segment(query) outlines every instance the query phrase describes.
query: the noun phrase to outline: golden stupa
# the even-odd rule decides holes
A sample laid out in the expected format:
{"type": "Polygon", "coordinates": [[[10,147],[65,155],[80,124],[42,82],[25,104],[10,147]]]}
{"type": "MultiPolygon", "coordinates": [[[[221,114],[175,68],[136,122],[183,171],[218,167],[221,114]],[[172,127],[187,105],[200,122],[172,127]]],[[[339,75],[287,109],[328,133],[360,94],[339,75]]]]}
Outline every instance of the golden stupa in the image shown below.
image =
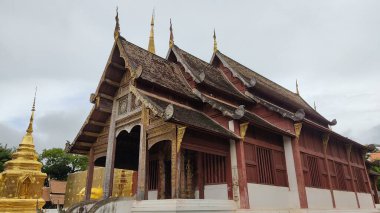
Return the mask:
{"type": "Polygon", "coordinates": [[[16,152],[12,154],[12,159],[5,163],[5,170],[0,175],[0,212],[35,212],[39,209],[41,209],[45,202],[42,198],[42,188],[47,175],[41,172],[42,165],[38,160],[38,154],[36,153],[32,135],[33,129],[33,123],[35,107],[35,96],[34,99],[29,125],[25,134],[16,152]]]}

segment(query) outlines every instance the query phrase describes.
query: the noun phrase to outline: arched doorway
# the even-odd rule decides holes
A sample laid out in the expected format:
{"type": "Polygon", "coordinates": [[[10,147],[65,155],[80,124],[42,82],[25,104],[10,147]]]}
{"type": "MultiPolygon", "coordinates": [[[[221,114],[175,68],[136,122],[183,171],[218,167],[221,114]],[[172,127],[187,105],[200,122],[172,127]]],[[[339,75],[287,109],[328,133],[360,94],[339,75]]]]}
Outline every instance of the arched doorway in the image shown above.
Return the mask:
{"type": "Polygon", "coordinates": [[[94,162],[94,166],[99,167],[105,167],[106,157],[107,156],[103,156],[96,158],[94,162]]]}
{"type": "Polygon", "coordinates": [[[124,130],[120,132],[116,138],[116,146],[115,153],[114,168],[131,170],[138,171],[139,156],[140,134],[140,126],[134,126],[128,134],[128,132],[124,130]]]}
{"type": "Polygon", "coordinates": [[[128,133],[125,129],[119,133],[116,138],[115,156],[114,163],[114,169],[123,169],[119,175],[119,178],[114,179],[114,188],[116,191],[112,193],[115,196],[119,196],[125,194],[129,194],[131,189],[131,194],[136,194],[137,190],[137,184],[139,161],[140,134],[141,127],[138,125],[134,127],[128,133]],[[134,171],[132,175],[132,180],[126,177],[126,173],[124,170],[134,171]],[[124,193],[123,190],[127,190],[128,193],[124,193]]]}
{"type": "Polygon", "coordinates": [[[165,140],[154,144],[149,150],[149,154],[148,179],[148,199],[168,199],[172,198],[172,189],[171,185],[172,181],[171,166],[172,168],[171,159],[171,141],[165,140]]]}

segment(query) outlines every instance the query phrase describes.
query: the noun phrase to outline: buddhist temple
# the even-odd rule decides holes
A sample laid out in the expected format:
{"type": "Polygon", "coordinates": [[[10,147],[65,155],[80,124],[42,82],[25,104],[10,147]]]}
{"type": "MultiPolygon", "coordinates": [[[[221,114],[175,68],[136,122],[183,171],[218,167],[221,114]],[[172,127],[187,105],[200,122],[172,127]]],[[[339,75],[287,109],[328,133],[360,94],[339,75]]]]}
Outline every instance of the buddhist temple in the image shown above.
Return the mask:
{"type": "Polygon", "coordinates": [[[38,154],[36,153],[33,138],[33,124],[35,108],[35,97],[34,100],[29,125],[23,138],[16,152],[12,154],[12,159],[5,163],[5,170],[0,175],[0,212],[36,212],[37,209],[41,209],[45,202],[42,198],[42,189],[47,175],[41,172],[42,164],[38,160],[38,154]]]}
{"type": "Polygon", "coordinates": [[[66,146],[66,152],[87,155],[89,159],[86,181],[85,200],[81,208],[93,212],[114,212],[122,208],[127,212],[180,212],[184,211],[203,212],[287,212],[334,212],[338,210],[350,212],[375,212],[374,199],[364,160],[366,148],[359,143],[333,131],[330,127],[337,124],[336,119],[330,120],[319,113],[302,98],[297,85],[296,92],[290,91],[240,63],[231,56],[219,50],[215,30],[213,36],[214,49],[210,48],[211,62],[203,61],[175,44],[173,27],[170,20],[169,48],[165,58],[156,55],[154,45],[154,16],[152,16],[148,49],[141,48],[121,36],[117,14],[113,46],[96,90],[90,97],[93,107],[74,140],[66,146]],[[137,173],[137,187],[133,187],[133,199],[115,200],[114,173],[115,169],[133,170],[137,173]],[[95,166],[105,168],[102,187],[103,200],[91,205],[85,203],[90,200],[95,166]]]}

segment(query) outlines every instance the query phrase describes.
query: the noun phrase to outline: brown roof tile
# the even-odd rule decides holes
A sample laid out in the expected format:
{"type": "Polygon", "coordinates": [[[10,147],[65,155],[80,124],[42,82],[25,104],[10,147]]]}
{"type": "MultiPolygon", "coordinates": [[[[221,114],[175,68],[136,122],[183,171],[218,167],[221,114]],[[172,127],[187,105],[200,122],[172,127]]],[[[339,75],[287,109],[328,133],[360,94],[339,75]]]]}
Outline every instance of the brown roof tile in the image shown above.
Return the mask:
{"type": "Polygon", "coordinates": [[[304,109],[306,113],[306,117],[310,116],[310,115],[317,119],[319,119],[325,122],[330,122],[317,112],[298,95],[292,92],[272,81],[259,74],[234,60],[218,51],[216,54],[219,57],[228,64],[229,67],[240,74],[242,78],[249,82],[253,77],[256,81],[256,85],[253,87],[267,94],[274,98],[279,99],[279,102],[283,102],[288,105],[286,108],[293,106],[296,110],[300,109],[304,109]]]}
{"type": "Polygon", "coordinates": [[[214,133],[232,138],[239,138],[235,134],[226,129],[203,113],[194,109],[182,106],[167,102],[167,101],[143,94],[141,94],[145,100],[149,101],[151,104],[155,105],[156,109],[162,110],[161,114],[165,114],[165,111],[170,104],[173,108],[173,113],[170,118],[165,118],[173,122],[189,126],[198,129],[209,132],[214,133]]]}
{"type": "Polygon", "coordinates": [[[56,194],[65,194],[66,188],[66,183],[68,182],[64,181],[50,180],[50,185],[51,193],[56,194]]]}
{"type": "Polygon", "coordinates": [[[179,93],[183,95],[191,98],[195,98],[191,91],[190,87],[188,86],[186,81],[183,77],[179,66],[176,64],[158,56],[125,40],[121,40],[127,54],[129,61],[135,69],[139,66],[143,67],[142,68],[142,72],[140,78],[157,85],[161,86],[174,92],[175,93],[179,93]]]}
{"type": "Polygon", "coordinates": [[[204,82],[205,84],[224,92],[224,93],[229,94],[242,99],[248,99],[244,95],[240,94],[240,92],[234,88],[231,84],[221,73],[221,71],[215,68],[210,64],[198,58],[174,45],[172,50],[180,56],[186,63],[191,71],[196,76],[200,76],[204,71],[204,82]]]}

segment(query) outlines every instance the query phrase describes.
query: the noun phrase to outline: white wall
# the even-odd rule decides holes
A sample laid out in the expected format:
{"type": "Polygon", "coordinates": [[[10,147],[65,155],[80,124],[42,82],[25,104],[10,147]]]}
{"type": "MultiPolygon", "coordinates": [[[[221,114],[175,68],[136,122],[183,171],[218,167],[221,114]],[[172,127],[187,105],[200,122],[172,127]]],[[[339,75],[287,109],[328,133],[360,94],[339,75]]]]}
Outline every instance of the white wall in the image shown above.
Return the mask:
{"type": "Polygon", "coordinates": [[[360,208],[365,209],[373,209],[374,207],[372,196],[371,194],[367,193],[357,193],[360,205],[360,208]]]}
{"type": "Polygon", "coordinates": [[[342,191],[335,190],[333,191],[335,200],[336,208],[339,209],[353,209],[358,208],[357,203],[356,197],[354,192],[342,191]]]}
{"type": "Polygon", "coordinates": [[[205,185],[204,188],[204,195],[205,199],[209,199],[224,200],[228,200],[228,197],[227,184],[217,184],[213,185],[205,185]]]}
{"type": "Polygon", "coordinates": [[[152,191],[148,191],[148,200],[157,200],[158,192],[159,191],[156,190],[152,191]]]}
{"type": "Polygon", "coordinates": [[[291,191],[288,187],[284,187],[258,184],[248,183],[248,188],[250,208],[253,209],[274,209],[299,208],[299,202],[298,191],[291,191]]]}
{"type": "Polygon", "coordinates": [[[306,187],[306,191],[307,197],[308,207],[311,209],[333,209],[333,204],[330,190],[328,189],[322,189],[316,188],[306,187]]]}
{"type": "Polygon", "coordinates": [[[196,189],[194,195],[195,193],[195,199],[199,199],[199,191],[200,190],[196,189]]]}

